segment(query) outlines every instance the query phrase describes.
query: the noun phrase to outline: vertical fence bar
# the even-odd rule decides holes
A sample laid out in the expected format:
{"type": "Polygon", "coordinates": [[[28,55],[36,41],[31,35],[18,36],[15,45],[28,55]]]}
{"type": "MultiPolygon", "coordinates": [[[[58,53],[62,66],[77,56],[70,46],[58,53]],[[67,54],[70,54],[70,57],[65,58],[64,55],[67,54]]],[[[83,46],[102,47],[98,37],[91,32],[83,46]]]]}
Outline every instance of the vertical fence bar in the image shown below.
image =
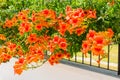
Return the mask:
{"type": "MultiPolygon", "coordinates": [[[[98,57],[98,60],[100,60],[100,54],[98,57]]],[[[100,62],[98,65],[99,69],[100,67],[100,62]]]]}
{"type": "Polygon", "coordinates": [[[82,52],[82,64],[84,64],[84,54],[82,52]]]}
{"type": "Polygon", "coordinates": [[[109,71],[109,67],[110,59],[110,45],[108,45],[108,61],[107,68],[109,71]]]}
{"type": "Polygon", "coordinates": [[[92,55],[90,51],[90,67],[92,64],[92,55]]]}
{"type": "Polygon", "coordinates": [[[77,62],[77,53],[75,51],[75,62],[77,62]]]}
{"type": "Polygon", "coordinates": [[[118,75],[120,75],[120,44],[118,44],[118,75]]]}

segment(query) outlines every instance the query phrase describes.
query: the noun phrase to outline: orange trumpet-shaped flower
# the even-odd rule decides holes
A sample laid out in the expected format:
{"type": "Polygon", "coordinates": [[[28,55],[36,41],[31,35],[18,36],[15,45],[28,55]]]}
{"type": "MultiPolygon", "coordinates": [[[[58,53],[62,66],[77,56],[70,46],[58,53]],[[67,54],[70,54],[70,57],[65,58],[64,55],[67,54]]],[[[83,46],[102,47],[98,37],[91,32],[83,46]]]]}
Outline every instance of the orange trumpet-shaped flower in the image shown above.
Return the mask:
{"type": "Polygon", "coordinates": [[[42,11],[43,16],[47,18],[55,19],[56,17],[55,11],[47,9],[46,9],[42,11]]]}
{"type": "Polygon", "coordinates": [[[68,49],[67,48],[67,43],[65,42],[60,42],[59,45],[60,48],[64,50],[68,49]]]}
{"type": "Polygon", "coordinates": [[[18,62],[16,62],[13,68],[14,68],[14,73],[20,75],[23,71],[23,64],[22,64],[18,62]]]}
{"type": "Polygon", "coordinates": [[[28,42],[31,43],[35,43],[38,39],[36,34],[33,33],[29,35],[27,39],[28,42]]]}
{"type": "Polygon", "coordinates": [[[35,26],[36,30],[40,31],[42,29],[42,25],[40,24],[39,24],[35,26]]]}
{"type": "Polygon", "coordinates": [[[110,38],[112,38],[114,34],[113,30],[110,28],[108,29],[107,30],[107,36],[110,38]]]}
{"type": "Polygon", "coordinates": [[[56,59],[55,55],[53,55],[48,59],[50,60],[48,60],[51,65],[55,65],[54,64],[56,60],[56,59]]]}
{"type": "Polygon", "coordinates": [[[6,37],[2,34],[0,34],[0,40],[6,40],[6,37]]]}
{"type": "Polygon", "coordinates": [[[69,25],[65,23],[60,23],[59,26],[60,24],[60,29],[66,31],[69,25]]]}
{"type": "Polygon", "coordinates": [[[70,6],[66,6],[66,12],[71,11],[72,11],[72,8],[70,6]]]}
{"type": "Polygon", "coordinates": [[[8,54],[3,53],[3,54],[0,55],[0,60],[3,62],[5,62],[11,59],[12,56],[8,54]]]}
{"type": "Polygon", "coordinates": [[[53,40],[54,43],[58,43],[60,38],[57,36],[55,36],[53,40]]]}
{"type": "Polygon", "coordinates": [[[66,50],[67,48],[67,43],[65,38],[61,38],[60,37],[59,42],[58,44],[61,49],[66,50]]]}
{"type": "Polygon", "coordinates": [[[29,20],[28,19],[29,10],[21,10],[23,11],[19,12],[17,16],[19,20],[25,21],[29,20]]]}
{"type": "Polygon", "coordinates": [[[87,58],[87,54],[90,49],[91,45],[91,43],[87,40],[85,41],[83,41],[82,46],[82,50],[81,50],[85,55],[87,58]]]}
{"type": "Polygon", "coordinates": [[[104,48],[100,45],[101,46],[97,45],[95,45],[91,47],[91,52],[92,50],[93,55],[100,56],[98,55],[103,55],[104,54],[104,50],[101,48],[104,48]]]}
{"type": "Polygon", "coordinates": [[[60,44],[62,42],[66,42],[66,39],[64,38],[60,38],[58,44],[60,44]]]}
{"type": "Polygon", "coordinates": [[[64,55],[62,53],[58,53],[55,55],[57,59],[62,59],[64,55]]]}
{"type": "Polygon", "coordinates": [[[65,57],[65,54],[60,52],[57,53],[52,55],[49,59],[50,60],[48,60],[51,65],[54,65],[55,62],[56,64],[59,63],[60,60],[65,57]]]}
{"type": "Polygon", "coordinates": [[[88,13],[87,18],[96,18],[96,11],[94,10],[95,11],[89,10],[88,13]]]}
{"type": "Polygon", "coordinates": [[[43,10],[43,12],[44,15],[49,15],[50,13],[51,12],[47,9],[43,10]]]}
{"type": "Polygon", "coordinates": [[[64,57],[69,59],[70,57],[70,53],[69,53],[66,51],[64,51],[64,57]]]}
{"type": "Polygon", "coordinates": [[[86,28],[77,28],[76,30],[76,34],[79,36],[84,33],[85,29],[86,28]]]}
{"type": "Polygon", "coordinates": [[[99,35],[95,36],[94,39],[93,44],[100,45],[104,45],[105,44],[105,40],[103,36],[99,35]]]}
{"type": "Polygon", "coordinates": [[[7,28],[11,28],[13,25],[14,24],[12,20],[9,20],[7,18],[3,27],[4,28],[9,27],[7,28]]]}
{"type": "Polygon", "coordinates": [[[97,33],[93,30],[89,30],[89,33],[88,33],[86,38],[89,40],[93,40],[93,39],[96,34],[97,33]]]}
{"type": "Polygon", "coordinates": [[[9,51],[14,51],[16,48],[17,47],[15,43],[9,42],[7,44],[9,49],[11,50],[9,51]]]}
{"type": "Polygon", "coordinates": [[[21,56],[19,57],[23,56],[23,51],[20,49],[19,48],[16,55],[21,56]]]}
{"type": "Polygon", "coordinates": [[[25,33],[25,32],[29,32],[31,29],[31,23],[27,22],[22,22],[20,25],[19,29],[18,29],[21,35],[25,33]]]}
{"type": "Polygon", "coordinates": [[[26,60],[22,57],[20,57],[18,61],[19,63],[23,64],[25,61],[26,60]]]}

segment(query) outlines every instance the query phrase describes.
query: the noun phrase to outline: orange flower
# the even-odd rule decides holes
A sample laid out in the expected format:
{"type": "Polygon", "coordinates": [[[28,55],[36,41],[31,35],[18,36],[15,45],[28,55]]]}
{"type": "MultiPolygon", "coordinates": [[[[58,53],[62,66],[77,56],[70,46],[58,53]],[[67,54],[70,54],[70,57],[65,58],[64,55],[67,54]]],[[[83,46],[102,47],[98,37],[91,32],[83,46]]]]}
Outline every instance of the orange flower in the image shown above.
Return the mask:
{"type": "Polygon", "coordinates": [[[83,32],[86,30],[83,28],[78,28],[76,29],[76,33],[79,37],[82,33],[83,35],[83,32]]]}
{"type": "Polygon", "coordinates": [[[72,8],[70,6],[66,6],[66,12],[71,11],[72,11],[72,8]]]}
{"type": "Polygon", "coordinates": [[[37,40],[37,35],[34,33],[33,33],[29,35],[27,39],[28,42],[31,43],[35,43],[38,39],[37,40]]]}
{"type": "Polygon", "coordinates": [[[18,50],[17,53],[19,56],[23,56],[23,51],[22,50],[18,50]]]}
{"type": "Polygon", "coordinates": [[[23,27],[24,27],[25,31],[25,32],[29,32],[30,30],[31,24],[28,22],[26,22],[20,25],[23,27]]]}
{"type": "Polygon", "coordinates": [[[6,19],[5,23],[3,27],[4,28],[9,27],[7,28],[11,28],[13,25],[13,21],[11,20],[6,19]]]}
{"type": "Polygon", "coordinates": [[[26,63],[29,64],[33,62],[39,62],[37,61],[42,60],[42,57],[38,54],[30,54],[26,56],[26,63]]]}
{"type": "Polygon", "coordinates": [[[49,15],[50,13],[51,12],[47,9],[43,10],[43,12],[44,15],[49,15]]]}
{"type": "Polygon", "coordinates": [[[53,40],[54,43],[58,43],[59,41],[59,37],[57,36],[55,36],[53,40]]]}
{"type": "Polygon", "coordinates": [[[93,40],[93,39],[96,34],[97,33],[93,30],[89,30],[89,33],[88,33],[86,38],[89,40],[93,40]]]}
{"type": "Polygon", "coordinates": [[[77,22],[81,22],[77,19],[79,18],[74,18],[70,19],[71,22],[70,23],[75,25],[79,23],[77,22]]]}
{"type": "Polygon", "coordinates": [[[16,68],[14,69],[14,73],[20,75],[23,71],[24,70],[20,67],[21,68],[16,68]]]}
{"type": "Polygon", "coordinates": [[[59,45],[60,48],[64,50],[68,49],[67,48],[67,43],[65,42],[60,42],[59,45]]]}
{"type": "Polygon", "coordinates": [[[100,45],[104,45],[105,43],[104,37],[101,35],[96,35],[94,38],[93,44],[100,45]]]}
{"type": "Polygon", "coordinates": [[[95,11],[89,10],[88,13],[87,18],[96,18],[96,11],[94,10],[95,11]]]}
{"type": "Polygon", "coordinates": [[[90,42],[86,40],[87,41],[83,41],[82,46],[83,49],[88,50],[89,50],[91,43],[90,42]]]}
{"type": "Polygon", "coordinates": [[[48,59],[50,60],[48,60],[51,65],[55,65],[54,64],[56,60],[56,59],[55,55],[53,55],[48,59]]]}
{"type": "Polygon", "coordinates": [[[13,68],[14,68],[14,73],[20,75],[23,71],[23,64],[19,63],[20,62],[15,62],[15,64],[13,68]]]}
{"type": "Polygon", "coordinates": [[[82,46],[82,50],[81,50],[85,55],[87,58],[87,53],[90,49],[91,43],[87,40],[85,41],[83,41],[82,46]]]}
{"type": "Polygon", "coordinates": [[[31,24],[28,22],[22,22],[20,25],[19,29],[18,29],[21,35],[25,33],[25,32],[29,32],[31,28],[31,24]]]}
{"type": "Polygon", "coordinates": [[[23,64],[25,60],[23,57],[20,57],[18,61],[19,63],[23,64]]]}
{"type": "Polygon", "coordinates": [[[26,57],[26,61],[29,65],[33,60],[34,56],[32,55],[27,55],[26,57]]]}
{"type": "Polygon", "coordinates": [[[112,38],[114,34],[113,30],[110,28],[107,30],[108,35],[107,33],[107,36],[110,38],[112,38]]]}
{"type": "Polygon", "coordinates": [[[54,52],[54,51],[56,47],[56,44],[55,46],[54,41],[53,43],[52,41],[48,43],[48,50],[49,48],[50,52],[54,52]]]}
{"type": "Polygon", "coordinates": [[[101,58],[97,60],[97,63],[100,64],[100,61],[103,59],[101,58]]]}
{"type": "Polygon", "coordinates": [[[8,42],[7,44],[9,49],[11,50],[9,51],[14,51],[16,48],[17,47],[15,43],[8,42]]]}
{"type": "Polygon", "coordinates": [[[75,30],[74,28],[76,27],[71,26],[73,27],[69,27],[68,30],[71,35],[75,30]]]}
{"type": "Polygon", "coordinates": [[[93,55],[100,56],[98,55],[103,55],[104,54],[104,50],[103,50],[101,45],[93,45],[91,49],[91,50],[93,54],[93,55]]]}
{"type": "Polygon", "coordinates": [[[63,58],[63,54],[62,53],[59,53],[55,54],[55,55],[58,60],[63,58]]]}
{"type": "Polygon", "coordinates": [[[44,58],[44,54],[42,50],[42,48],[38,48],[36,52],[36,54],[38,54],[40,60],[43,60],[44,58]]]}
{"type": "Polygon", "coordinates": [[[68,24],[64,23],[60,23],[59,26],[60,24],[60,29],[66,31],[68,27],[68,24]]]}
{"type": "Polygon", "coordinates": [[[64,56],[65,55],[61,53],[57,53],[53,55],[48,59],[50,60],[48,60],[51,65],[54,65],[54,63],[58,64],[59,63],[59,59],[60,61],[64,56]]]}
{"type": "Polygon", "coordinates": [[[80,8],[79,8],[75,10],[73,14],[73,17],[83,18],[84,16],[84,10],[80,8]]]}
{"type": "Polygon", "coordinates": [[[0,40],[6,40],[6,37],[2,34],[0,34],[0,40]]]}
{"type": "Polygon", "coordinates": [[[59,40],[59,44],[62,42],[66,42],[66,39],[64,38],[60,38],[59,40]]]}
{"type": "Polygon", "coordinates": [[[66,10],[65,11],[67,16],[70,16],[68,15],[72,12],[72,8],[70,6],[66,6],[66,10]]]}
{"type": "Polygon", "coordinates": [[[70,58],[70,54],[65,51],[64,53],[59,52],[55,54],[54,54],[51,56],[50,56],[49,60],[48,60],[51,65],[54,65],[54,63],[58,64],[61,59],[65,57],[70,58]]]}
{"type": "Polygon", "coordinates": [[[29,51],[32,55],[33,52],[34,55],[36,51],[36,47],[32,46],[29,46],[29,51]]]}
{"type": "Polygon", "coordinates": [[[4,53],[0,55],[0,57],[1,61],[5,62],[11,59],[12,56],[8,54],[4,53]]]}
{"type": "Polygon", "coordinates": [[[17,18],[17,16],[15,14],[12,19],[10,20],[12,20],[14,24],[18,21],[17,18]]]}
{"type": "Polygon", "coordinates": [[[19,12],[17,16],[19,17],[17,18],[23,21],[27,21],[28,20],[28,16],[27,16],[29,12],[29,10],[21,10],[23,11],[19,12]]]}
{"type": "Polygon", "coordinates": [[[35,29],[36,27],[36,30],[40,31],[42,29],[42,25],[41,24],[37,24],[39,25],[36,25],[35,29]]]}
{"type": "Polygon", "coordinates": [[[75,11],[73,15],[74,18],[75,16],[75,18],[80,16],[80,12],[79,11],[75,11]]]}
{"type": "Polygon", "coordinates": [[[47,18],[55,19],[56,17],[56,15],[54,11],[52,10],[51,10],[46,9],[42,11],[43,16],[47,18]]]}
{"type": "Polygon", "coordinates": [[[65,51],[64,50],[64,55],[66,58],[70,58],[70,53],[69,53],[65,51]]]}
{"type": "Polygon", "coordinates": [[[63,37],[65,34],[66,30],[60,30],[59,32],[63,37]]]}

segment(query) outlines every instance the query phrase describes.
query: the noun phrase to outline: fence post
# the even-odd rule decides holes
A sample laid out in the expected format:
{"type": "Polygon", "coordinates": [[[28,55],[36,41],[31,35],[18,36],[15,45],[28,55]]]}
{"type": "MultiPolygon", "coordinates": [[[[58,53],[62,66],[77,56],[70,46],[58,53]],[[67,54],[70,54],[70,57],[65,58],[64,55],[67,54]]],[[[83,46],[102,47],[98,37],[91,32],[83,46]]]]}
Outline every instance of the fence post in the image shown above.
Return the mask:
{"type": "Polygon", "coordinates": [[[120,75],[120,44],[118,44],[118,75],[120,75]]]}

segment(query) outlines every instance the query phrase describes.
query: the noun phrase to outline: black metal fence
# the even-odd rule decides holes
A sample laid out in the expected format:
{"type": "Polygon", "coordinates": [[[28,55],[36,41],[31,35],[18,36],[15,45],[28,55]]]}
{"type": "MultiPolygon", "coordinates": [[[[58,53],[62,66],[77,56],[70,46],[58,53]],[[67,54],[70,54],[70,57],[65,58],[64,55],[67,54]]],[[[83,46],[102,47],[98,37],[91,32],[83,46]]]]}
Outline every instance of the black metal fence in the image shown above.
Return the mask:
{"type": "Polygon", "coordinates": [[[99,68],[103,68],[108,70],[117,71],[118,75],[120,75],[120,44],[110,44],[112,45],[108,45],[105,49],[107,51],[106,54],[107,52],[107,57],[102,60],[101,61],[99,65],[96,60],[96,59],[100,59],[100,56],[96,57],[95,57],[91,54],[90,54],[86,57],[85,58],[84,54],[80,53],[77,53],[71,58],[68,60],[70,61],[82,64],[86,64],[90,66],[94,66],[99,68]]]}

